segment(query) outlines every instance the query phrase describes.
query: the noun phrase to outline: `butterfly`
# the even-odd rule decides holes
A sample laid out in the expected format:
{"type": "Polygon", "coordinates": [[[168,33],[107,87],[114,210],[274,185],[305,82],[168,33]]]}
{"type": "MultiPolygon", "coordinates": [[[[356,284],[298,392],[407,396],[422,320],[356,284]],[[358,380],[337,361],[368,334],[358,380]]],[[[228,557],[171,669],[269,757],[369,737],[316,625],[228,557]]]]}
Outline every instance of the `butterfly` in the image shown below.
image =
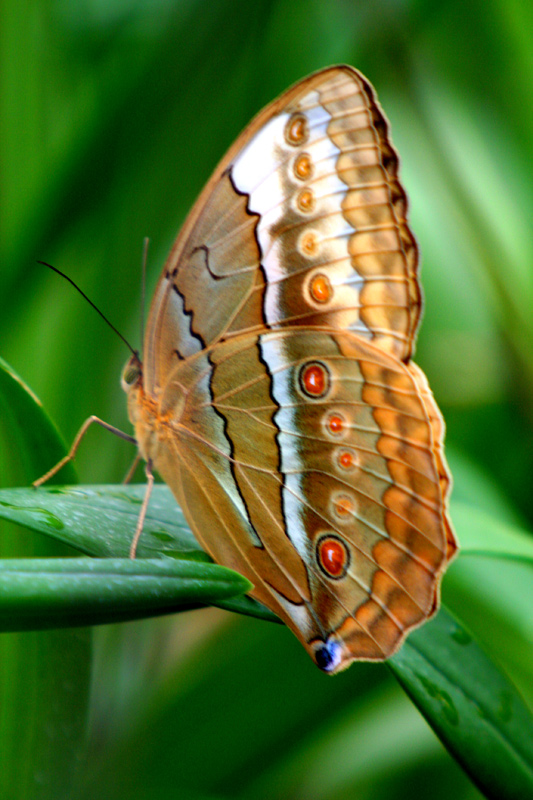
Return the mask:
{"type": "Polygon", "coordinates": [[[144,361],[133,355],[122,376],[140,455],[166,480],[198,540],[215,561],[244,574],[254,584],[252,595],[286,621],[320,669],[333,674],[356,660],[385,660],[397,650],[408,632],[437,612],[442,573],[458,548],[446,508],[451,481],[443,452],[443,422],[423,372],[411,361],[421,310],[417,245],[407,223],[407,198],[398,178],[398,157],[389,139],[388,125],[369,82],[354,68],[341,66],[321,70],[299,82],[260,112],[234,143],[209,180],[178,235],[155,290],[145,333],[144,361]]]}

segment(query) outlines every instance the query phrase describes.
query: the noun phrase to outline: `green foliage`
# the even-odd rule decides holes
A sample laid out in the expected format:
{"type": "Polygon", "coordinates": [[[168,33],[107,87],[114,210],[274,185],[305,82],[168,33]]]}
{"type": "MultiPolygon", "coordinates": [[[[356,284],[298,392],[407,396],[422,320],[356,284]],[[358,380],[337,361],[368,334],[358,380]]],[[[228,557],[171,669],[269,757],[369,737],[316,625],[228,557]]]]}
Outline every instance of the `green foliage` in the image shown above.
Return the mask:
{"type": "MultiPolygon", "coordinates": [[[[529,32],[533,25],[533,9],[518,0],[453,0],[260,2],[45,0],[31,6],[8,0],[3,5],[1,84],[2,238],[0,245],[0,353],[35,390],[68,443],[91,413],[129,432],[119,375],[128,353],[77,294],[35,261],[45,259],[71,275],[136,347],[139,341],[142,238],[149,234],[148,297],[179,225],[217,161],[254,112],[298,78],[329,63],[350,62],[370,78],[390,119],[411,203],[411,221],[422,250],[426,309],[417,355],[448,421],[447,449],[455,481],[452,514],[463,549],[444,580],[443,599],[461,626],[444,614],[412,635],[390,666],[478,790],[433,735],[384,665],[357,664],[333,680],[318,671],[286,628],[212,609],[96,629],[92,640],[88,628],[1,634],[0,642],[0,795],[12,798],[311,798],[411,798],[431,786],[431,798],[524,797],[531,788],[531,718],[504,672],[533,703],[532,543],[533,405],[533,246],[530,233],[533,193],[532,64],[529,32]]],[[[215,567],[204,560],[159,486],[136,566],[125,566],[127,530],[133,526],[142,490],[116,488],[133,455],[129,445],[92,429],[81,446],[75,467],[86,485],[72,490],[2,490],[0,556],[14,560],[0,580],[49,599],[57,586],[58,602],[77,584],[81,597],[140,582],[157,592],[185,568],[199,596],[172,599],[190,605],[212,600],[220,589],[203,581],[215,567]],[[86,571],[84,559],[63,560],[73,542],[85,552],[115,557],[86,571]],[[14,526],[13,520],[60,538],[62,542],[14,526]],[[33,556],[45,557],[37,574],[29,564],[33,556]],[[163,551],[168,556],[155,568],[153,556],[163,551]],[[99,569],[115,570],[111,582],[99,569]]],[[[57,461],[65,449],[52,424],[7,365],[0,364],[0,484],[25,487],[57,461]]],[[[255,613],[241,597],[222,602],[255,613]]],[[[65,470],[59,480],[72,484],[76,474],[65,470]]]]}

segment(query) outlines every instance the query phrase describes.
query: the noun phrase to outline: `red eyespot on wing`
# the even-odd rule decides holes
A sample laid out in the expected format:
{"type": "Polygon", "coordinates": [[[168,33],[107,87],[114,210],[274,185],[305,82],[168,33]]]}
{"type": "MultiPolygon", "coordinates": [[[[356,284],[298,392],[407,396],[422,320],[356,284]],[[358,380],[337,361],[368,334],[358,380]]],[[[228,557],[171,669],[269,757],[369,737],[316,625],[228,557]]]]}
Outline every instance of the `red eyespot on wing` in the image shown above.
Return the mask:
{"type": "Polygon", "coordinates": [[[350,560],[347,548],[343,541],[339,537],[328,534],[320,538],[317,545],[317,558],[319,565],[328,577],[335,579],[340,579],[346,574],[350,560]]]}
{"type": "Polygon", "coordinates": [[[348,449],[339,451],[337,460],[339,465],[342,469],[349,470],[357,466],[357,457],[355,451],[348,449]]]}
{"type": "Polygon", "coordinates": [[[328,370],[322,363],[316,362],[312,362],[303,366],[300,371],[299,381],[302,392],[306,395],[313,398],[319,398],[323,397],[328,393],[330,386],[330,375],[328,370]]]}

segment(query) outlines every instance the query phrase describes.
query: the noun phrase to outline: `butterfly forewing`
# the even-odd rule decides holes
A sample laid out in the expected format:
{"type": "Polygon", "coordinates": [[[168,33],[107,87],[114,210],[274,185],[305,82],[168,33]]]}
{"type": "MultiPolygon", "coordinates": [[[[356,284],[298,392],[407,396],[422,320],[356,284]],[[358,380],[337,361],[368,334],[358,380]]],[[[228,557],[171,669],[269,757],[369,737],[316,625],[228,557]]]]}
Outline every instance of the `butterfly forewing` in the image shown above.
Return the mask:
{"type": "Polygon", "coordinates": [[[388,138],[388,127],[368,82],[351,67],[328,68],[298,84],[259,114],[230,149],[200,196],[172,250],[156,290],[147,326],[143,375],[130,392],[129,407],[142,454],[151,460],[177,497],[197,537],[215,559],[244,573],[255,585],[254,594],[288,622],[320,667],[332,673],[356,659],[384,659],[396,650],[408,631],[429,617],[437,608],[440,576],[457,545],[446,512],[449,478],[442,448],[443,423],[424,376],[410,361],[421,309],[416,244],[406,222],[407,200],[398,179],[398,158],[388,138]]]}
{"type": "Polygon", "coordinates": [[[170,255],[154,297],[145,344],[145,379],[148,389],[163,385],[177,357],[185,357],[222,338],[264,326],[321,325],[350,329],[403,359],[410,357],[420,313],[420,293],[417,280],[417,247],[406,221],[406,196],[398,180],[398,158],[388,139],[388,125],[367,81],[350,67],[328,69],[299,83],[257,116],[226,155],[200,197],[170,255]]]}

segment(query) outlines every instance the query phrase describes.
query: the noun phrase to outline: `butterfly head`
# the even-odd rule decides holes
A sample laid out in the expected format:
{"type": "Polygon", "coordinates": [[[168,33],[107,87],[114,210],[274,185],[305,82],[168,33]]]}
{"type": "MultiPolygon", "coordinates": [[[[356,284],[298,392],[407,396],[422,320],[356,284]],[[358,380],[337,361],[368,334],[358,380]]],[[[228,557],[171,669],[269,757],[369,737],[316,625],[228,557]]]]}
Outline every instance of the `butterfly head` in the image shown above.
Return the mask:
{"type": "Polygon", "coordinates": [[[156,422],[156,415],[153,405],[145,394],[143,384],[143,374],[142,363],[138,353],[134,352],[124,367],[121,378],[121,384],[128,397],[128,414],[134,429],[134,433],[141,457],[146,461],[156,456],[155,444],[157,437],[154,430],[156,422]]]}

